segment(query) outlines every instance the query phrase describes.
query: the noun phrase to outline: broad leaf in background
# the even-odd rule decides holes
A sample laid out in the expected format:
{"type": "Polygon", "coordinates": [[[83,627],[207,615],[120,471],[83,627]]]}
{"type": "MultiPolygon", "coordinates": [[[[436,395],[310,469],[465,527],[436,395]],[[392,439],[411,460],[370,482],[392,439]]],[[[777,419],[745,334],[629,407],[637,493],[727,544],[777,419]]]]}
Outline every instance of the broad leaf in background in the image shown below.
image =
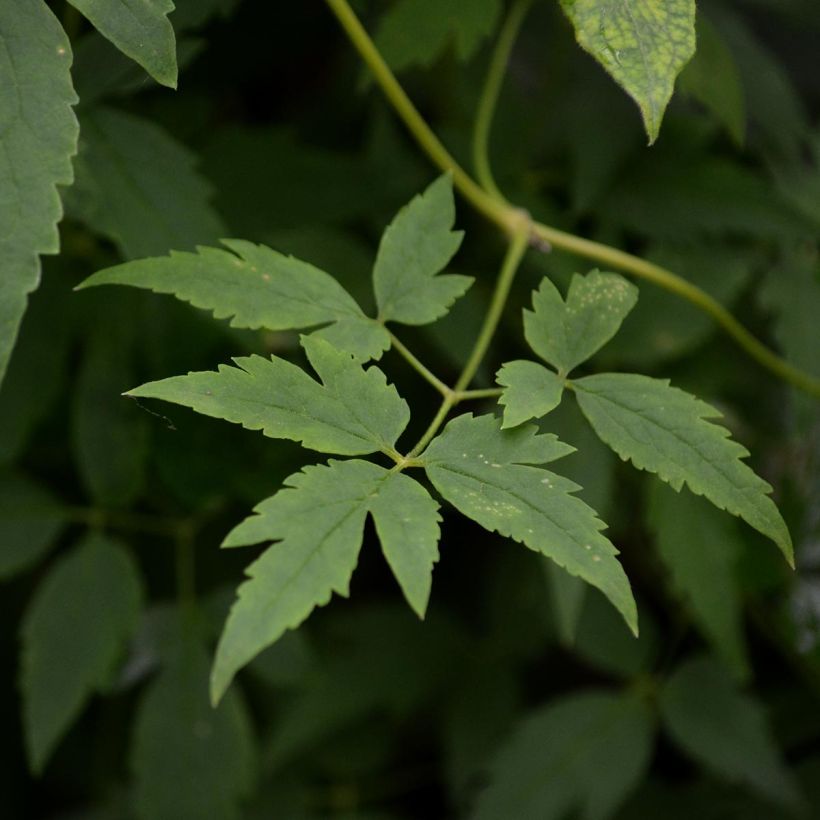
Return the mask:
{"type": "Polygon", "coordinates": [[[298,366],[275,356],[267,359],[257,356],[234,359],[238,367],[222,365],[217,372],[200,372],[149,383],[130,391],[127,395],[142,398],[155,398],[187,406],[202,414],[231,421],[252,430],[261,430],[266,436],[300,441],[303,446],[323,452],[345,455],[360,455],[391,449],[409,421],[410,412],[406,403],[377,367],[365,370],[346,352],[337,350],[324,340],[303,336],[302,344],[322,382],[317,382],[298,366]]]}
{"type": "Polygon", "coordinates": [[[372,514],[383,551],[410,604],[420,616],[424,614],[430,590],[433,564],[438,559],[438,506],[422,486],[409,477],[368,462],[353,460],[308,468],[286,480],[286,488],[258,506],[255,514],[229,533],[224,546],[241,546],[267,540],[278,541],[246,570],[251,579],[240,586],[217,651],[212,680],[212,695],[215,702],[221,697],[237,670],[288,630],[297,627],[315,607],[327,604],[333,592],[346,596],[362,543],[365,518],[372,514]]]}
{"type": "Polygon", "coordinates": [[[496,375],[496,382],[505,389],[498,402],[504,406],[502,429],[513,427],[531,419],[540,418],[554,409],[560,404],[564,388],[564,382],[556,373],[535,362],[520,360],[505,363],[496,375]]]}
{"type": "Polygon", "coordinates": [[[591,357],[615,335],[623,321],[635,305],[638,297],[638,289],[619,275],[595,270],[584,276],[574,274],[565,301],[554,284],[546,276],[533,296],[533,311],[524,310],[524,329],[527,342],[538,355],[564,375],[591,357]]]}
{"type": "Polygon", "coordinates": [[[596,516],[595,511],[573,494],[580,488],[573,482],[551,472],[528,465],[549,463],[573,451],[552,435],[537,435],[533,425],[502,432],[495,417],[465,414],[452,420],[421,456],[429,478],[438,491],[461,512],[487,529],[511,538],[550,558],[570,573],[601,589],[624,618],[633,632],[637,633],[637,614],[628,579],[616,557],[618,551],[601,532],[605,526],[596,516]]]}
{"type": "Polygon", "coordinates": [[[317,267],[262,246],[240,240],[222,240],[229,251],[201,246],[196,253],[173,252],[168,256],[133,261],[97,273],[84,282],[82,287],[109,284],[131,285],[170,294],[199,308],[209,309],[217,319],[230,318],[232,327],[274,330],[301,329],[323,324],[335,323],[321,334],[337,346],[362,358],[378,357],[390,344],[389,336],[381,325],[365,316],[358,304],[335,279],[317,267]]]}
{"type": "Polygon", "coordinates": [[[671,574],[672,587],[689,607],[698,626],[736,675],[743,680],[748,674],[748,661],[743,626],[743,609],[737,564],[743,545],[731,520],[701,499],[685,491],[677,493],[656,481],[650,485],[648,522],[655,535],[659,555],[671,574]]]}
{"type": "Polygon", "coordinates": [[[0,473],[0,580],[9,578],[35,565],[50,549],[67,523],[67,515],[58,502],[43,488],[31,480],[13,473],[0,473]]]}
{"type": "Polygon", "coordinates": [[[114,241],[125,258],[137,258],[166,252],[170,249],[189,250],[201,243],[213,243],[224,234],[224,228],[210,204],[211,186],[197,173],[195,156],[154,123],[131,114],[103,107],[81,112],[82,134],[76,164],[76,184],[68,193],[66,204],[69,214],[85,222],[89,227],[114,241]]]}
{"type": "Polygon", "coordinates": [[[1,3],[0,10],[0,127],[3,151],[0,155],[0,285],[0,381],[4,375],[26,306],[28,294],[37,288],[40,278],[40,254],[56,253],[59,249],[58,223],[63,215],[57,185],[69,185],[73,179],[71,160],[77,149],[78,125],[71,107],[77,100],[70,78],[71,52],[69,40],[54,15],[42,0],[30,0],[24,3],[1,3]]]}
{"type": "Polygon", "coordinates": [[[216,710],[208,702],[208,655],[196,636],[188,635],[159,674],[151,683],[138,709],[130,763],[136,779],[134,799],[138,820],[181,820],[186,817],[207,820],[238,820],[244,815],[240,810],[241,800],[250,793],[256,774],[256,754],[249,715],[238,692],[229,693],[216,710]]]}
{"type": "Polygon", "coordinates": [[[703,105],[724,127],[736,144],[742,147],[745,138],[746,124],[745,95],[738,67],[730,50],[722,35],[702,14],[698,14],[696,23],[697,39],[697,48],[694,56],[680,74],[679,85],[681,92],[691,96],[703,105]]]}
{"type": "Polygon", "coordinates": [[[597,60],[637,103],[641,111],[650,144],[657,139],[665,110],[672,96],[676,77],[695,52],[695,0],[561,0],[561,5],[574,27],[579,44],[597,60]]]}
{"type": "Polygon", "coordinates": [[[640,782],[650,764],[653,736],[652,715],[647,704],[634,694],[617,695],[604,691],[590,691],[558,700],[527,716],[495,759],[490,769],[489,786],[479,797],[473,820],[562,820],[571,813],[587,820],[603,820],[612,816],[625,798],[640,782]]]}
{"type": "Polygon", "coordinates": [[[381,321],[394,321],[412,325],[428,324],[443,316],[455,300],[464,294],[474,280],[470,277],[451,274],[439,275],[456,253],[463,239],[463,232],[452,230],[455,218],[452,178],[445,174],[403,208],[383,233],[373,271],[374,288],[381,321]]]}
{"type": "Polygon", "coordinates": [[[459,59],[468,60],[482,43],[495,30],[503,5],[500,0],[397,0],[381,18],[375,37],[376,45],[392,68],[399,71],[415,65],[428,67],[452,44],[459,59]]]}
{"type": "Polygon", "coordinates": [[[34,770],[41,771],[55,747],[94,693],[102,690],[110,683],[114,668],[137,624],[141,595],[141,582],[135,562],[121,545],[101,536],[91,536],[54,565],[39,586],[27,609],[22,628],[21,682],[24,723],[29,759],[34,770]]]}
{"type": "Polygon", "coordinates": [[[99,31],[125,54],[137,62],[160,84],[176,89],[177,83],[176,41],[173,28],[167,16],[174,8],[173,0],[69,0],[99,31]]]}
{"type": "Polygon", "coordinates": [[[791,538],[787,527],[769,494],[772,488],[742,461],[750,453],[731,438],[728,430],[707,420],[720,417],[719,411],[688,393],[670,386],[668,381],[632,374],[605,373],[582,378],[573,382],[575,393],[582,411],[598,435],[624,460],[631,460],[635,467],[652,472],[679,491],[685,482],[696,495],[703,495],[719,508],[739,517],[775,542],[791,565],[794,559],[791,538]]]}
{"type": "Polygon", "coordinates": [[[792,808],[799,807],[800,798],[793,778],[785,767],[761,706],[753,699],[739,691],[720,666],[707,658],[698,658],[685,663],[675,672],[662,691],[660,701],[663,723],[673,739],[684,751],[717,775],[734,783],[741,783],[768,798],[792,808]]]}

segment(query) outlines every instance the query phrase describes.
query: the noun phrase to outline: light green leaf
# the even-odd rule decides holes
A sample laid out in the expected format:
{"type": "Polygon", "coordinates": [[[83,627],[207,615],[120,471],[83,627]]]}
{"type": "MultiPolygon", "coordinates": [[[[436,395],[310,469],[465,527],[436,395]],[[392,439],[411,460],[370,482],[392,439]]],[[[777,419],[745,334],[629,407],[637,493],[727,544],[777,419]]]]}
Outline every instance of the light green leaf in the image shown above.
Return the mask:
{"type": "Polygon", "coordinates": [[[745,448],[731,439],[728,430],[707,420],[721,415],[717,410],[688,393],[670,386],[669,382],[639,375],[607,373],[585,377],[574,382],[575,392],[581,409],[598,435],[624,460],[631,460],[636,467],[655,473],[677,491],[686,483],[696,495],[703,495],[716,506],[742,518],[777,544],[789,562],[793,566],[793,548],[789,532],[775,504],[768,495],[772,488],[760,478],[741,460],[749,454],[745,448]]]}
{"type": "Polygon", "coordinates": [[[641,781],[651,761],[653,734],[652,715],[647,704],[633,694],[618,695],[603,691],[589,691],[556,701],[527,716],[496,758],[491,768],[489,786],[479,797],[473,820],[561,820],[570,815],[595,820],[611,817],[622,802],[641,781]]]}
{"type": "Polygon", "coordinates": [[[167,16],[174,8],[173,0],[69,0],[94,26],[103,35],[125,54],[137,62],[159,83],[175,89],[177,85],[176,42],[173,28],[167,16]]]}
{"type": "Polygon", "coordinates": [[[687,492],[677,493],[655,481],[650,488],[648,522],[655,534],[658,553],[671,574],[672,587],[690,607],[695,620],[707,638],[724,658],[739,678],[748,675],[748,661],[743,626],[743,607],[737,574],[737,562],[743,545],[734,529],[732,520],[721,514],[703,500],[687,492]]]}
{"type": "Polygon", "coordinates": [[[672,96],[676,77],[695,52],[695,0],[561,0],[561,5],[575,28],[577,39],[582,48],[592,55],[637,103],[641,111],[650,144],[656,140],[665,110],[672,96]]]}
{"type": "Polygon", "coordinates": [[[444,315],[455,300],[464,294],[474,280],[470,277],[449,274],[438,275],[454,256],[463,239],[463,232],[451,230],[456,219],[451,176],[445,174],[401,210],[383,234],[373,272],[374,288],[381,320],[416,325],[429,324],[444,315]]]}
{"type": "Polygon", "coordinates": [[[501,0],[397,0],[381,19],[375,38],[377,46],[392,68],[399,71],[414,65],[428,66],[438,58],[450,44],[454,45],[457,56],[462,60],[468,60],[483,42],[494,30],[498,22],[502,8],[501,0]]]}
{"type": "Polygon", "coordinates": [[[67,523],[65,512],[51,494],[29,479],[10,473],[0,473],[0,580],[9,578],[35,565],[50,549],[67,523]]]}
{"type": "Polygon", "coordinates": [[[542,417],[557,407],[560,403],[564,388],[564,381],[552,371],[535,362],[520,360],[505,363],[496,375],[496,382],[505,389],[498,402],[504,406],[502,429],[518,426],[523,422],[542,417]]]}
{"type": "Polygon", "coordinates": [[[365,370],[347,353],[337,350],[324,340],[312,337],[303,337],[302,342],[311,363],[323,382],[317,382],[298,366],[275,356],[268,359],[255,356],[234,359],[238,367],[222,365],[217,372],[199,372],[149,383],[130,391],[128,396],[160,399],[189,407],[202,414],[231,421],[251,430],[261,430],[266,436],[294,440],[311,449],[344,455],[359,455],[391,449],[409,420],[409,408],[381,371],[374,366],[365,370]]]}
{"type": "Polygon", "coordinates": [[[742,146],[745,138],[746,122],[745,96],[739,69],[730,49],[720,33],[702,14],[698,14],[696,23],[697,37],[697,49],[693,58],[680,74],[680,91],[693,97],[705,107],[726,130],[737,145],[742,146]]]}
{"type": "Polygon", "coordinates": [[[201,820],[238,820],[245,815],[241,810],[241,800],[250,794],[255,777],[257,764],[249,714],[238,692],[230,692],[216,710],[208,701],[208,657],[204,648],[188,636],[171,661],[150,685],[137,713],[131,763],[135,778],[135,807],[138,820],[181,820],[186,817],[201,820]]]}
{"type": "Polygon", "coordinates": [[[572,574],[601,589],[624,618],[632,630],[637,633],[637,613],[628,580],[616,556],[618,551],[601,533],[605,526],[596,516],[594,511],[573,494],[579,487],[574,483],[549,471],[526,465],[546,463],[567,454],[573,450],[551,435],[537,435],[532,425],[502,432],[496,419],[491,416],[474,417],[468,414],[454,419],[432,443],[421,457],[431,481],[439,492],[461,512],[487,529],[511,538],[548,557],[572,574]]]}
{"type": "Polygon", "coordinates": [[[137,258],[165,253],[171,248],[178,250],[192,250],[197,244],[214,242],[226,232],[210,203],[212,188],[197,171],[197,160],[191,152],[154,123],[131,114],[104,107],[81,111],[80,121],[82,129],[79,154],[76,160],[76,184],[68,193],[66,200],[67,211],[96,231],[112,240],[126,258],[137,258]]]}
{"type": "Polygon", "coordinates": [[[319,332],[319,336],[362,359],[377,358],[390,346],[389,334],[379,323],[365,316],[358,304],[333,277],[314,266],[266,247],[241,240],[222,240],[229,250],[201,247],[194,253],[171,252],[168,256],[133,261],[98,272],[85,281],[80,287],[114,284],[128,285],[170,294],[197,307],[210,310],[217,319],[230,318],[232,326],[255,329],[281,330],[300,329],[334,322],[319,332]]]}
{"type": "Polygon", "coordinates": [[[92,536],[54,565],[35,592],[24,617],[22,632],[21,685],[23,696],[23,717],[29,761],[34,771],[40,772],[55,747],[94,693],[106,687],[116,664],[137,624],[141,595],[138,569],[129,554],[117,543],[99,536],[92,536]]]}
{"type": "Polygon", "coordinates": [[[0,126],[3,150],[0,154],[0,322],[0,381],[4,375],[26,306],[28,294],[37,288],[40,278],[39,254],[57,253],[59,238],[56,226],[62,216],[62,208],[56,186],[70,184],[73,179],[71,160],[77,149],[78,126],[71,107],[77,100],[70,78],[71,52],[69,40],[54,15],[42,0],[29,0],[23,3],[0,3],[0,126]]]}
{"type": "Polygon", "coordinates": [[[409,477],[368,462],[354,460],[307,468],[286,480],[286,488],[257,506],[254,514],[236,527],[227,537],[223,546],[241,546],[269,540],[277,540],[247,571],[250,579],[242,585],[220,641],[212,677],[212,698],[217,702],[237,671],[263,649],[276,641],[286,630],[296,628],[316,606],[326,605],[333,592],[346,596],[362,542],[365,519],[371,513],[385,555],[411,606],[422,616],[428,600],[439,535],[437,505],[423,487],[409,477]]]}
{"type": "Polygon", "coordinates": [[[799,806],[800,799],[793,779],[784,765],[760,704],[738,690],[720,666],[707,658],[699,658],[683,664],[672,676],[661,693],[660,706],[663,721],[672,738],[684,751],[716,774],[734,783],[742,783],[762,795],[790,807],[799,806]]]}
{"type": "Polygon", "coordinates": [[[613,337],[637,301],[638,289],[619,275],[592,270],[587,276],[573,275],[565,302],[551,281],[546,276],[533,296],[533,311],[524,310],[524,328],[527,342],[539,356],[565,374],[588,359],[613,337]]]}

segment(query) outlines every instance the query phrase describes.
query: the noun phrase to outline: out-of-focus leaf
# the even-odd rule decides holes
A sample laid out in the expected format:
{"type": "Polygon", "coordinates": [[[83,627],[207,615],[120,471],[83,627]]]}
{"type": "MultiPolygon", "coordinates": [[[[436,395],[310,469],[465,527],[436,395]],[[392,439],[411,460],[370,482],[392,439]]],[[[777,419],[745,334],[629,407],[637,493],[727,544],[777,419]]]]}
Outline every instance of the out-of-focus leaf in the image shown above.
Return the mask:
{"type": "Polygon", "coordinates": [[[429,66],[452,44],[459,59],[466,60],[472,56],[481,44],[495,29],[502,10],[502,3],[498,0],[397,0],[382,17],[375,36],[376,44],[386,60],[395,70],[400,71],[414,65],[429,66]]]}
{"type": "Polygon", "coordinates": [[[239,820],[241,800],[248,796],[256,776],[256,754],[249,716],[238,692],[231,692],[215,710],[208,701],[208,655],[193,635],[188,635],[185,643],[151,683],[138,710],[130,762],[136,779],[134,798],[138,820],[180,820],[185,817],[204,820],[239,820]]]}
{"type": "Polygon", "coordinates": [[[11,473],[0,473],[0,579],[8,578],[35,565],[52,546],[67,522],[65,512],[51,494],[34,482],[22,476],[11,473]]]}
{"type": "Polygon", "coordinates": [[[637,103],[641,111],[650,144],[657,139],[665,110],[672,96],[676,77],[695,52],[695,0],[561,0],[561,5],[574,27],[579,44],[597,60],[637,103]]]}
{"type": "Polygon", "coordinates": [[[745,96],[739,70],[731,51],[720,33],[701,13],[697,18],[697,49],[693,58],[683,70],[679,80],[680,90],[696,99],[721,123],[738,146],[743,146],[746,124],[745,96]]]}
{"type": "Polygon", "coordinates": [[[748,661],[743,626],[742,600],[737,575],[737,563],[743,544],[731,521],[704,501],[685,491],[678,493],[656,482],[651,485],[648,521],[655,534],[659,554],[670,573],[673,589],[689,606],[700,628],[738,677],[743,678],[748,674],[748,661]]]}
{"type": "Polygon", "coordinates": [[[685,662],[673,675],[664,688],[660,702],[664,724],[673,739],[685,752],[719,776],[733,782],[739,783],[777,802],[793,808],[799,807],[801,801],[793,777],[785,767],[766,721],[764,711],[758,702],[739,691],[719,665],[706,657],[685,662]]]}
{"type": "Polygon", "coordinates": [[[39,284],[41,269],[39,255],[55,253],[60,249],[57,224],[63,215],[57,185],[69,185],[73,179],[71,160],[77,149],[78,125],[71,107],[77,100],[70,77],[71,51],[69,40],[56,18],[43,0],[30,0],[24,3],[3,3],[0,7],[0,123],[3,150],[0,157],[0,269],[0,382],[4,376],[27,303],[27,297],[39,284]]]}
{"type": "Polygon", "coordinates": [[[22,627],[21,686],[23,697],[23,712],[29,761],[36,773],[42,769],[55,747],[94,693],[103,689],[110,683],[114,665],[123,653],[127,642],[137,623],[141,594],[141,585],[137,567],[122,545],[99,536],[92,536],[55,564],[38,588],[27,609],[22,627]]]}
{"type": "Polygon", "coordinates": [[[210,204],[211,188],[195,169],[196,161],[192,154],[158,126],[147,120],[113,109],[98,107],[81,113],[82,135],[76,165],[76,185],[70,190],[67,200],[67,211],[94,230],[113,240],[126,258],[137,258],[167,253],[169,249],[188,250],[199,244],[213,243],[226,232],[210,204]]]}
{"type": "Polygon", "coordinates": [[[177,88],[176,42],[173,28],[167,16],[174,8],[173,0],[69,0],[99,31],[125,54],[141,65],[158,82],[171,88],[177,88]]]}
{"type": "Polygon", "coordinates": [[[611,816],[644,775],[650,761],[653,737],[652,717],[648,705],[633,694],[617,695],[604,691],[589,691],[558,700],[527,716],[497,756],[490,770],[490,785],[479,797],[473,820],[560,820],[573,811],[590,820],[602,820],[611,816]]]}

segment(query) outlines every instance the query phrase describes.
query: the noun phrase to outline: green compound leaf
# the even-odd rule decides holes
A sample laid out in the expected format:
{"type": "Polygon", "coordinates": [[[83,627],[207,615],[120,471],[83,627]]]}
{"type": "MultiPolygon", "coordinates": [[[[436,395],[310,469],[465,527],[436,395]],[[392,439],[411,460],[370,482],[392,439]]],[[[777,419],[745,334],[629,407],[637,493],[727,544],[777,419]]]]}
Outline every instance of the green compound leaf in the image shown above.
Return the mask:
{"type": "Polygon", "coordinates": [[[606,373],[583,378],[573,382],[580,407],[599,437],[624,460],[631,460],[636,467],[656,474],[678,491],[685,482],[695,494],[704,496],[716,506],[738,516],[778,545],[789,563],[793,566],[793,547],[787,527],[769,494],[772,488],[752,471],[742,460],[749,452],[731,438],[728,430],[707,420],[721,415],[717,410],[688,393],[670,386],[669,382],[639,375],[606,373]]]}
{"type": "Polygon", "coordinates": [[[177,88],[177,74],[176,47],[174,30],[167,16],[174,8],[173,0],[69,0],[73,6],[85,16],[103,36],[109,40],[121,51],[140,65],[159,83],[171,88],[177,88]]]}
{"type": "Polygon", "coordinates": [[[558,375],[537,363],[523,360],[504,363],[496,377],[497,383],[505,388],[498,402],[504,406],[502,429],[514,427],[528,420],[542,417],[560,405],[565,383],[558,375]]]}
{"type": "Polygon", "coordinates": [[[800,806],[800,797],[792,777],[785,766],[760,704],[740,691],[720,666],[708,658],[697,658],[682,665],[672,676],[661,693],[660,708],[663,723],[674,741],[691,757],[719,776],[733,783],[742,783],[765,797],[793,809],[800,806]]]}
{"type": "Polygon", "coordinates": [[[657,138],[663,116],[673,92],[676,77],[695,52],[695,0],[561,0],[562,7],[575,28],[577,40],[583,49],[592,55],[638,104],[651,145],[657,138]]]}
{"type": "Polygon", "coordinates": [[[601,820],[612,816],[618,807],[643,778],[651,760],[653,736],[653,719],[648,705],[633,694],[618,695],[603,691],[591,691],[558,700],[526,717],[491,765],[489,786],[480,796],[472,820],[560,820],[571,815],[591,820],[601,820]]]}
{"type": "Polygon", "coordinates": [[[228,420],[251,430],[261,430],[266,436],[294,440],[313,450],[344,455],[361,455],[380,451],[390,451],[409,420],[410,409],[381,371],[374,366],[365,370],[346,352],[337,350],[325,340],[304,336],[302,342],[311,364],[323,382],[317,382],[298,366],[275,356],[268,359],[255,356],[234,359],[238,367],[222,365],[217,372],[198,372],[148,383],[125,394],[141,398],[155,398],[183,405],[205,415],[228,420]]]}
{"type": "Polygon", "coordinates": [[[749,670],[743,626],[743,607],[737,565],[743,545],[735,529],[735,522],[701,499],[688,492],[678,493],[658,482],[652,482],[649,495],[648,524],[655,534],[658,554],[670,573],[672,587],[690,608],[693,618],[705,636],[722,656],[739,679],[747,677],[749,670]]]}
{"type": "Polygon", "coordinates": [[[169,663],[151,683],[138,709],[131,755],[131,767],[135,776],[135,807],[138,820],[180,820],[184,818],[200,818],[204,820],[239,820],[244,816],[240,801],[251,793],[258,767],[249,714],[238,692],[230,692],[216,710],[208,700],[208,655],[203,647],[189,636],[182,636],[187,645],[178,648],[169,663]]]}
{"type": "Polygon", "coordinates": [[[115,243],[125,258],[133,259],[167,253],[168,249],[192,250],[199,244],[216,242],[226,231],[210,204],[212,187],[197,170],[197,159],[188,149],[151,121],[106,107],[95,106],[92,110],[82,108],[80,112],[81,135],[79,153],[75,161],[76,182],[66,195],[66,211],[115,243]]]}
{"type": "Polygon", "coordinates": [[[550,558],[567,571],[600,589],[622,615],[633,632],[637,633],[637,614],[628,579],[616,558],[617,550],[601,533],[605,526],[590,507],[573,494],[580,488],[575,483],[551,472],[528,465],[545,463],[569,454],[573,449],[552,435],[537,435],[532,425],[502,432],[493,416],[474,417],[467,414],[452,420],[421,457],[429,478],[438,491],[461,512],[487,529],[511,538],[550,558]]]}
{"type": "Polygon", "coordinates": [[[383,234],[373,272],[374,288],[381,321],[394,321],[411,325],[424,325],[444,316],[455,300],[464,294],[474,280],[470,277],[455,275],[438,275],[447,265],[461,245],[464,232],[452,230],[455,218],[452,178],[447,174],[438,179],[400,211],[383,234]]]}
{"type": "Polygon", "coordinates": [[[565,374],[591,357],[613,337],[637,301],[638,289],[619,275],[595,270],[585,276],[573,275],[565,302],[551,280],[544,278],[539,288],[533,295],[533,311],[524,310],[525,339],[539,356],[565,374]]]}
{"type": "Polygon", "coordinates": [[[423,487],[409,477],[358,459],[309,467],[287,479],[286,488],[257,506],[255,514],[237,526],[227,537],[223,546],[241,546],[271,539],[278,541],[246,570],[251,579],[241,586],[218,647],[212,678],[212,698],[217,702],[238,670],[288,629],[296,628],[316,606],[327,604],[333,592],[346,596],[362,542],[365,519],[371,513],[385,555],[411,606],[422,617],[429,597],[433,565],[438,557],[439,520],[438,506],[423,487]]]}
{"type": "Polygon", "coordinates": [[[389,334],[379,323],[365,316],[358,304],[335,279],[315,266],[259,245],[241,240],[222,240],[229,251],[201,246],[196,253],[173,252],[167,256],[129,262],[96,273],[84,282],[81,287],[109,284],[128,285],[170,294],[197,307],[210,310],[217,319],[231,318],[231,326],[254,329],[263,328],[274,331],[306,328],[333,322],[318,334],[338,347],[364,359],[380,356],[390,345],[389,334]]]}
{"type": "Polygon", "coordinates": [[[398,0],[383,16],[376,34],[376,44],[385,59],[393,69],[400,71],[413,65],[430,66],[452,42],[459,60],[468,60],[481,44],[494,30],[498,22],[502,7],[500,0],[398,0]]]}
{"type": "Polygon", "coordinates": [[[35,290],[40,280],[40,254],[55,254],[59,248],[59,238],[56,226],[62,216],[62,208],[56,186],[71,184],[73,177],[71,159],[77,149],[78,125],[71,107],[77,100],[70,77],[71,50],[69,41],[58,21],[42,0],[29,0],[26,3],[0,3],[0,127],[2,143],[0,154],[0,302],[0,381],[4,375],[26,306],[28,294],[35,290]]]}
{"type": "Polygon", "coordinates": [[[0,580],[4,580],[35,566],[51,548],[68,522],[68,516],[56,499],[43,488],[26,477],[12,473],[0,473],[0,580]]]}
{"type": "Polygon", "coordinates": [[[138,570],[129,554],[118,544],[100,536],[92,536],[54,565],[35,593],[25,614],[22,630],[21,685],[23,696],[23,716],[29,760],[33,770],[39,773],[60,740],[95,692],[104,689],[137,623],[141,598],[141,587],[138,570]]]}

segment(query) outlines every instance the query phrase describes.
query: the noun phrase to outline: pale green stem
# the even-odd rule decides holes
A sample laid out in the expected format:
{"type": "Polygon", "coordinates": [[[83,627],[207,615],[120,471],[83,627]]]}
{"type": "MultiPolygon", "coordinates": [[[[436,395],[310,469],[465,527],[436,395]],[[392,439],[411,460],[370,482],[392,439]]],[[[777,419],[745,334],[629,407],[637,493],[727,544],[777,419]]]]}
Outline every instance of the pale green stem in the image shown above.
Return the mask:
{"type": "MultiPolygon", "coordinates": [[[[577,254],[639,278],[645,279],[683,298],[712,317],[752,358],[785,381],[815,396],[820,397],[820,380],[794,367],[758,340],[716,300],[707,293],[671,271],[622,251],[556,229],[540,223],[533,223],[532,237],[561,250],[577,254]]],[[[472,206],[510,235],[515,232],[519,213],[518,209],[484,190],[461,168],[425,122],[392,73],[346,0],[326,0],[383,91],[388,100],[426,154],[442,170],[452,173],[455,186],[472,206]]]]}
{"type": "Polygon", "coordinates": [[[407,456],[407,460],[415,459],[431,441],[442,425],[451,409],[461,400],[466,397],[464,390],[469,384],[478,369],[491,342],[506,304],[513,280],[529,244],[530,228],[529,218],[519,216],[519,227],[510,242],[484,322],[463,370],[450,394],[446,395],[436,415],[425,432],[407,456]]]}
{"type": "Polygon", "coordinates": [[[445,397],[449,396],[452,392],[451,388],[438,378],[390,331],[391,343],[396,350],[411,366],[423,378],[445,397]]]}
{"type": "Polygon", "coordinates": [[[462,401],[477,400],[489,398],[499,398],[503,393],[503,389],[499,388],[489,388],[485,389],[479,389],[462,391],[457,394],[457,400],[462,401]]]}
{"type": "Polygon", "coordinates": [[[473,135],[473,162],[477,180],[485,190],[499,200],[506,201],[495,180],[491,166],[489,144],[492,125],[513,47],[522,24],[533,0],[515,0],[502,28],[493,53],[479,103],[473,135]]]}

